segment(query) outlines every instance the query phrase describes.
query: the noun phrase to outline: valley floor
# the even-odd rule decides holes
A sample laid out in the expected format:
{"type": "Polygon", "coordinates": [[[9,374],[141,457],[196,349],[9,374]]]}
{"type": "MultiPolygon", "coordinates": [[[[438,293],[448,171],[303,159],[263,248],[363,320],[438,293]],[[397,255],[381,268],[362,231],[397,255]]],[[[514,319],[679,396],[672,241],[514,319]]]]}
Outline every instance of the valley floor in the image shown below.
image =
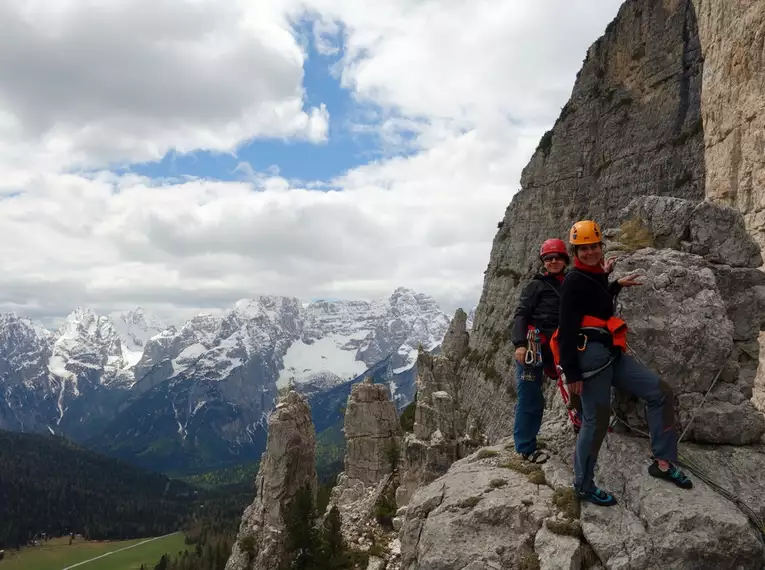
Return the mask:
{"type": "Polygon", "coordinates": [[[154,568],[163,554],[167,554],[171,557],[187,549],[183,534],[179,532],[164,536],[123,541],[95,541],[91,542],[80,540],[69,545],[69,537],[51,539],[40,546],[24,548],[19,552],[7,549],[5,559],[0,561],[0,570],[139,570],[142,564],[149,568],[154,568]]]}

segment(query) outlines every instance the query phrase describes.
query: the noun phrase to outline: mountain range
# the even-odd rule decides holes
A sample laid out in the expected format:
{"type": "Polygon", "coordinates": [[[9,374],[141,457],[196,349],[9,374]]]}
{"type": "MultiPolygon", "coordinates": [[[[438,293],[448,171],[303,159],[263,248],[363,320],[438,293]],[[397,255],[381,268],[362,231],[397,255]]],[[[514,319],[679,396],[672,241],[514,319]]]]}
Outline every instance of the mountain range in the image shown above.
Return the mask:
{"type": "Polygon", "coordinates": [[[386,299],[371,301],[317,301],[305,304],[295,297],[263,296],[241,300],[221,315],[200,314],[179,327],[169,326],[140,308],[128,313],[106,316],[78,306],[56,331],[50,331],[14,314],[0,315],[0,428],[16,431],[54,433],[149,469],[179,473],[197,472],[257,459],[265,446],[266,421],[280,389],[292,384],[315,395],[342,392],[369,371],[379,381],[388,381],[403,407],[413,394],[413,367],[419,345],[429,351],[438,348],[451,320],[431,297],[400,287],[386,299]]]}

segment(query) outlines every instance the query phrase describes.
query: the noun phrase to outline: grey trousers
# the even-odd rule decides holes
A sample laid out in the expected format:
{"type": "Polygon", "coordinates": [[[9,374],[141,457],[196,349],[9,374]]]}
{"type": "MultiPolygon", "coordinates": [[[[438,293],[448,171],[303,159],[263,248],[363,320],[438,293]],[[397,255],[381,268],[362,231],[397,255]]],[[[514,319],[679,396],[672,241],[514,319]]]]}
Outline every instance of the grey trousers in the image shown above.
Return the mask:
{"type": "Polygon", "coordinates": [[[577,441],[574,461],[575,475],[574,486],[578,491],[587,492],[595,490],[594,473],[599,452],[609,426],[611,410],[611,387],[635,396],[645,401],[652,453],[655,458],[673,462],[677,462],[677,440],[674,413],[674,398],[671,387],[631,356],[623,353],[617,348],[609,348],[597,342],[590,342],[585,350],[579,354],[579,367],[584,372],[600,369],[613,357],[614,363],[595,375],[584,380],[581,396],[582,408],[582,424],[577,441]]]}

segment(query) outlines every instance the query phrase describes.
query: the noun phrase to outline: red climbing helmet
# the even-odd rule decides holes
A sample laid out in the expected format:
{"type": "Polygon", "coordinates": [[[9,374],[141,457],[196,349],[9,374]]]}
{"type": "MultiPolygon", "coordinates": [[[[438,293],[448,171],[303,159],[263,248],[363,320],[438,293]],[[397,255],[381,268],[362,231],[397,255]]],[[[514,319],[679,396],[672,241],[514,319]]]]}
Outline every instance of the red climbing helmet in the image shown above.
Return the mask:
{"type": "Polygon", "coordinates": [[[563,240],[559,239],[548,239],[541,246],[539,255],[540,259],[549,254],[556,253],[562,255],[568,262],[569,258],[567,250],[566,245],[563,240]]]}

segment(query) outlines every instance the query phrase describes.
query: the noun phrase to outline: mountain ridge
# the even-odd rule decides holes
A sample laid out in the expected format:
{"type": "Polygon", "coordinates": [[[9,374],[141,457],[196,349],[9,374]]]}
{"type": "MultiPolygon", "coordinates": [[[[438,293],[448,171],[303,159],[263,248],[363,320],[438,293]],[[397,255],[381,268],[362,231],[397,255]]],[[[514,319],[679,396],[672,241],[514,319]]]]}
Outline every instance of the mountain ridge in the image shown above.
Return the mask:
{"type": "Polygon", "coordinates": [[[0,321],[13,323],[13,328],[0,328],[0,370],[7,372],[0,380],[0,429],[59,433],[144,467],[178,470],[224,467],[235,461],[257,459],[265,442],[265,421],[276,400],[278,388],[315,381],[329,389],[363,375],[381,362],[393,369],[390,378],[412,368],[419,345],[430,351],[439,345],[451,320],[430,296],[400,287],[387,298],[369,301],[318,300],[307,304],[294,297],[262,295],[240,300],[220,315],[201,313],[178,327],[166,325],[143,309],[106,317],[78,305],[57,331],[45,331],[27,319],[11,315],[0,321]],[[208,457],[209,465],[200,464],[195,457],[208,457]]]}

